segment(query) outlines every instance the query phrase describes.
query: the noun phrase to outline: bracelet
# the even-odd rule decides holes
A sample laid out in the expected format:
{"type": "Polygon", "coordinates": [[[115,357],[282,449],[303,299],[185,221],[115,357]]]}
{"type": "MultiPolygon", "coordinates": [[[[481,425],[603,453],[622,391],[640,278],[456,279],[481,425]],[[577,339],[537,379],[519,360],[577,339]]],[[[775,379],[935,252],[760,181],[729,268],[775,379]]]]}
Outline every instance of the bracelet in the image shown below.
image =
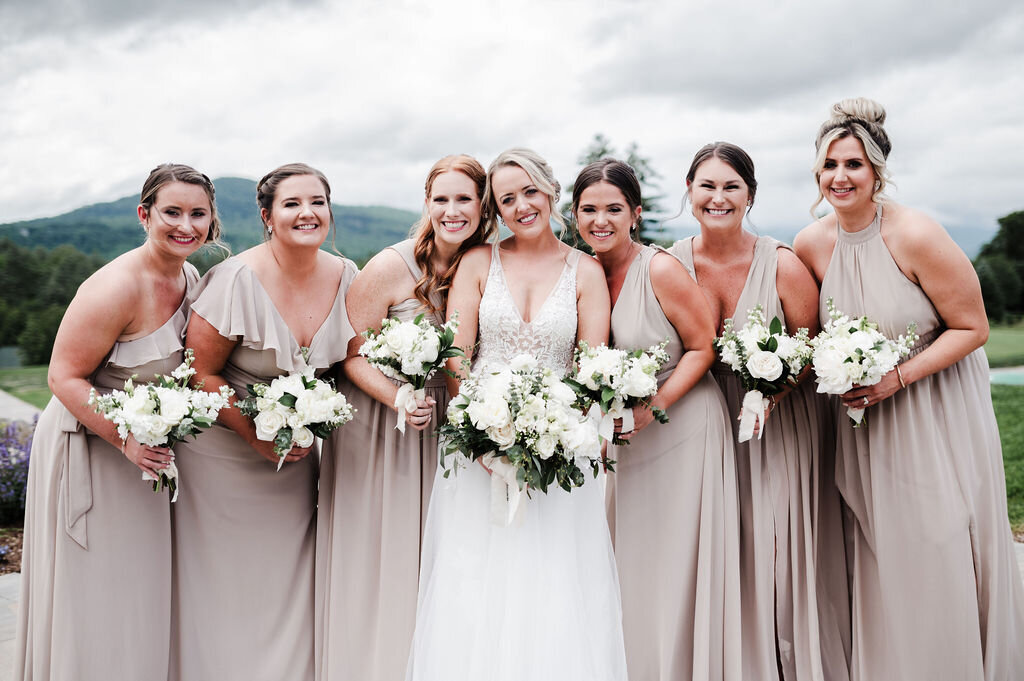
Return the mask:
{"type": "Polygon", "coordinates": [[[121,449],[121,453],[126,456],[126,453],[127,437],[126,437],[122,439],[121,449]]]}
{"type": "Polygon", "coordinates": [[[907,387],[901,372],[900,366],[896,365],[895,369],[897,374],[898,379],[902,389],[906,389],[907,387]]]}
{"type": "Polygon", "coordinates": [[[769,395],[768,400],[769,398],[769,411],[773,410],[776,407],[777,403],[775,396],[776,395],[769,395]]]}

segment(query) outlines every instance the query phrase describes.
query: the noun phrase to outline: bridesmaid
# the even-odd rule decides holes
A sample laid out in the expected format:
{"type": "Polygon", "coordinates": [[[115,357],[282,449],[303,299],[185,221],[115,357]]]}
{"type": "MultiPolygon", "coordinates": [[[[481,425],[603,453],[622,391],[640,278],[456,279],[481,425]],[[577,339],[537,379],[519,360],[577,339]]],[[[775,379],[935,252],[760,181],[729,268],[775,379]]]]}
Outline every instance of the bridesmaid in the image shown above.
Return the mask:
{"type": "Polygon", "coordinates": [[[13,679],[166,680],[171,612],[171,533],[168,494],[155,494],[141,476],[165,468],[175,457],[169,449],[142,445],[130,435],[122,442],[114,425],[87,405],[91,387],[103,392],[121,388],[132,374],[141,383],[170,372],[181,363],[189,297],[199,277],[196,269],[185,260],[205,243],[218,241],[220,226],[216,213],[214,187],[207,176],[187,166],[167,163],[152,170],[143,187],[137,212],[147,237],[143,245],[113,260],[84,281],[67,310],[56,337],[47,379],[54,396],[39,419],[31,453],[27,490],[20,604],[13,679]]]}
{"type": "MultiPolygon", "coordinates": [[[[317,678],[325,681],[345,679],[364,681],[403,678],[415,622],[422,530],[437,462],[437,440],[432,431],[441,425],[449,399],[443,372],[428,381],[427,397],[412,414],[402,416],[411,428],[404,435],[397,430],[396,384],[357,353],[364,339],[357,335],[350,340],[344,371],[353,384],[342,388],[357,411],[356,419],[324,443],[319,496],[317,548],[317,678]]],[[[414,229],[414,237],[387,248],[370,260],[351,285],[346,298],[350,322],[358,334],[392,317],[410,321],[420,314],[438,326],[443,325],[449,287],[463,254],[474,246],[487,242],[496,230],[481,227],[481,203],[487,174],[477,160],[458,154],[441,159],[430,169],[425,186],[424,215],[414,229]]]]}
{"type": "Polygon", "coordinates": [[[922,213],[890,201],[884,194],[888,177],[886,162],[891,146],[883,125],[886,112],[877,102],[862,98],[839,101],[817,134],[814,171],[820,194],[836,210],[800,231],[795,249],[821,283],[821,319],[827,319],[824,303],[829,297],[847,315],[868,315],[888,337],[895,337],[914,321],[921,338],[911,357],[873,386],[854,388],[835,401],[837,425],[836,481],[849,511],[848,564],[852,588],[853,643],[851,669],[852,679],[946,679],[999,681],[1024,678],[1024,595],[1009,529],[1000,442],[991,402],[987,362],[982,347],[989,332],[979,284],[970,262],[941,226],[922,213]],[[845,412],[848,406],[867,407],[867,425],[854,430],[845,412]]]}
{"type": "MultiPolygon", "coordinates": [[[[174,575],[176,591],[172,645],[171,679],[191,680],[312,679],[314,675],[314,567],[317,459],[311,448],[293,448],[278,473],[272,443],[258,440],[252,421],[233,408],[220,411],[219,424],[179,451],[178,462],[183,488],[174,509],[174,575]]],[[[266,242],[218,264],[201,281],[186,339],[196,352],[196,379],[211,393],[227,383],[239,398],[247,394],[246,386],[312,367],[319,376],[344,359],[347,343],[354,335],[345,310],[345,294],[358,269],[351,261],[320,250],[333,223],[329,185],[322,173],[304,164],[287,164],[265,175],[257,185],[257,201],[265,228],[266,242]]]]}
{"type": "Polygon", "coordinates": [[[641,188],[632,167],[620,161],[605,158],[586,166],[576,179],[573,191],[573,211],[581,236],[594,251],[603,268],[612,298],[611,335],[614,345],[626,349],[646,348],[667,339],[670,361],[659,376],[659,390],[650,403],[667,411],[670,423],[650,425],[654,417],[649,407],[634,408],[634,430],[621,436],[631,442],[630,446],[609,446],[609,457],[617,461],[614,500],[610,521],[615,528],[615,551],[621,585],[624,633],[630,678],[648,680],[740,680],[741,676],[736,480],[726,406],[708,370],[714,360],[712,319],[706,301],[679,261],[659,249],[641,244],[634,239],[641,216],[641,188]]]}
{"type": "MultiPolygon", "coordinates": [[[[828,668],[828,678],[847,678],[845,653],[840,645],[831,650],[834,659],[823,661],[816,590],[814,516],[819,496],[816,479],[824,444],[819,423],[819,402],[812,381],[772,398],[762,432],[748,442],[738,443],[740,410],[745,391],[739,378],[722,361],[716,361],[711,372],[725,395],[733,429],[736,466],[739,480],[741,585],[744,678],[787,681],[823,679],[828,668]]],[[[704,293],[720,335],[727,317],[742,328],[750,311],[760,304],[767,321],[777,316],[789,333],[806,326],[813,336],[818,328],[818,292],[815,280],[789,247],[768,236],[756,236],[743,228],[743,219],[754,202],[757,186],[753,161],[744,150],[728,142],[707,144],[697,152],[686,176],[687,193],[701,234],[678,242],[670,250],[682,261],[704,293]]],[[[836,532],[824,538],[832,543],[828,550],[843,552],[840,524],[836,532]]],[[[831,518],[840,520],[838,496],[830,484],[831,518]]]]}

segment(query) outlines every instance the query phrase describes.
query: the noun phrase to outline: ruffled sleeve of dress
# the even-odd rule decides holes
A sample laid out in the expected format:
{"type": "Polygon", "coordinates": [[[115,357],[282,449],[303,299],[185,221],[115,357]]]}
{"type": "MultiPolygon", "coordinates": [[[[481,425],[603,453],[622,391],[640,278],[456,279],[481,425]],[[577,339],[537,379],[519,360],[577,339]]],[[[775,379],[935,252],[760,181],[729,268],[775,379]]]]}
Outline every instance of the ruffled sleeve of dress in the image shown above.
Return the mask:
{"type": "Polygon", "coordinates": [[[285,373],[301,371],[305,364],[296,342],[253,270],[235,256],[213,267],[200,282],[191,306],[192,312],[207,321],[225,338],[239,342],[243,347],[258,351],[273,351],[278,369],[285,373]]]}

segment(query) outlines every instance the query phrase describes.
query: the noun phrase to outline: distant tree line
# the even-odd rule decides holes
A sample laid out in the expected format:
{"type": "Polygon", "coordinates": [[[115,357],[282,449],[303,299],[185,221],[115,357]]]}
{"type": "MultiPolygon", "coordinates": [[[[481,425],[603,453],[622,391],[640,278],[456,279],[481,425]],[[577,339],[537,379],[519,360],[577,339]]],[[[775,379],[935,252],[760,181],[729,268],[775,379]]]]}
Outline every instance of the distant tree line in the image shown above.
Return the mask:
{"type": "Polygon", "coordinates": [[[990,320],[997,322],[1013,322],[1024,316],[1024,211],[1016,211],[998,219],[999,229],[996,235],[983,247],[973,262],[980,281],[987,314],[990,320]]]}
{"type": "Polygon", "coordinates": [[[55,335],[67,306],[82,282],[105,262],[101,257],[85,254],[70,245],[61,245],[49,250],[42,247],[30,248],[19,246],[7,239],[0,239],[0,346],[18,346],[24,364],[45,364],[49,362],[55,335]]]}

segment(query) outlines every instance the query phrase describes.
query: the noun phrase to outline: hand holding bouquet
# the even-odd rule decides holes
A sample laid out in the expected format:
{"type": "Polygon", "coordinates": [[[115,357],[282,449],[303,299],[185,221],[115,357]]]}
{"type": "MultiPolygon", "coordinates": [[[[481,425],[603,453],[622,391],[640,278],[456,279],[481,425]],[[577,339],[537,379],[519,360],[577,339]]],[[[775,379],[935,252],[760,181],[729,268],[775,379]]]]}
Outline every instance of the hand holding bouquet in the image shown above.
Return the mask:
{"type": "MultiPolygon", "coordinates": [[[[895,341],[887,338],[878,330],[878,324],[870,321],[865,315],[853,320],[836,309],[830,297],[826,302],[830,317],[817,337],[810,342],[813,348],[813,364],[819,393],[842,395],[856,386],[868,386],[878,384],[884,376],[895,368],[901,358],[907,356],[919,338],[916,332],[916,322],[907,326],[907,335],[900,335],[895,341]]],[[[847,412],[856,427],[864,423],[864,409],[848,407],[847,412]]]]}
{"type": "MultiPolygon", "coordinates": [[[[576,406],[588,414],[588,418],[599,421],[599,435],[606,440],[612,440],[616,444],[629,444],[628,440],[614,438],[614,420],[621,417],[623,433],[632,431],[634,423],[632,409],[640,404],[649,404],[647,399],[655,395],[658,389],[657,374],[669,359],[666,341],[645,350],[638,349],[630,351],[608,347],[603,344],[591,349],[585,341],[580,342],[575,355],[575,369],[566,381],[577,394],[576,406]]],[[[655,418],[662,423],[668,423],[668,418],[663,409],[650,407],[655,418]]]]}
{"type": "Polygon", "coordinates": [[[293,446],[305,448],[313,445],[315,436],[325,438],[335,429],[350,421],[355,411],[341,393],[337,392],[328,380],[315,378],[312,368],[273,379],[269,384],[248,385],[250,396],[235,403],[243,415],[253,418],[258,440],[273,442],[275,453],[279,456],[277,470],[282,468],[286,456],[293,446]]]}
{"type": "Polygon", "coordinates": [[[715,339],[714,344],[722,361],[739,377],[745,391],[741,410],[738,442],[744,442],[752,439],[754,427],[758,425],[758,438],[762,436],[766,409],[770,406],[767,396],[781,394],[787,386],[796,385],[798,376],[810,361],[812,352],[807,328],[800,328],[793,336],[787,335],[778,316],[766,325],[762,306],[758,305],[748,312],[748,321],[740,330],[736,330],[732,319],[726,319],[721,337],[715,339]]]}
{"type": "Polygon", "coordinates": [[[432,375],[443,366],[448,358],[464,355],[463,351],[454,345],[454,334],[458,327],[457,314],[439,329],[427,321],[421,313],[412,322],[392,318],[382,320],[381,331],[369,329],[362,334],[367,339],[359,349],[360,354],[387,376],[403,383],[398,391],[394,405],[398,412],[397,429],[404,434],[406,425],[406,415],[417,409],[417,401],[425,400],[425,385],[432,375]]]}
{"type": "MultiPolygon", "coordinates": [[[[589,465],[596,476],[600,468],[600,443],[595,427],[574,405],[576,396],[573,390],[549,369],[540,368],[532,357],[520,354],[502,371],[471,376],[462,382],[459,394],[450,402],[447,413],[448,420],[439,430],[444,442],[440,450],[442,467],[446,465],[446,458],[455,455],[474,461],[480,458],[491,471],[491,518],[497,524],[509,525],[516,515],[524,486],[547,493],[550,485],[555,484],[567,491],[583,485],[585,480],[581,467],[589,465]]],[[[446,477],[452,470],[446,466],[446,477]]]]}
{"type": "MultiPolygon", "coordinates": [[[[108,394],[99,394],[95,389],[91,389],[88,404],[117,426],[118,433],[123,441],[131,434],[140,444],[157,447],[170,447],[213,425],[221,408],[227,407],[234,390],[223,385],[218,393],[209,393],[201,390],[201,384],[194,389],[188,387],[189,378],[196,372],[190,367],[194,360],[194,351],[186,348],[183,363],[172,372],[171,376],[157,375],[152,383],[135,385],[130,377],[125,383],[124,391],[115,390],[108,394]]],[[[141,479],[151,481],[155,492],[167,487],[172,493],[172,502],[177,500],[179,485],[177,466],[172,462],[156,476],[144,471],[141,479]]]]}

